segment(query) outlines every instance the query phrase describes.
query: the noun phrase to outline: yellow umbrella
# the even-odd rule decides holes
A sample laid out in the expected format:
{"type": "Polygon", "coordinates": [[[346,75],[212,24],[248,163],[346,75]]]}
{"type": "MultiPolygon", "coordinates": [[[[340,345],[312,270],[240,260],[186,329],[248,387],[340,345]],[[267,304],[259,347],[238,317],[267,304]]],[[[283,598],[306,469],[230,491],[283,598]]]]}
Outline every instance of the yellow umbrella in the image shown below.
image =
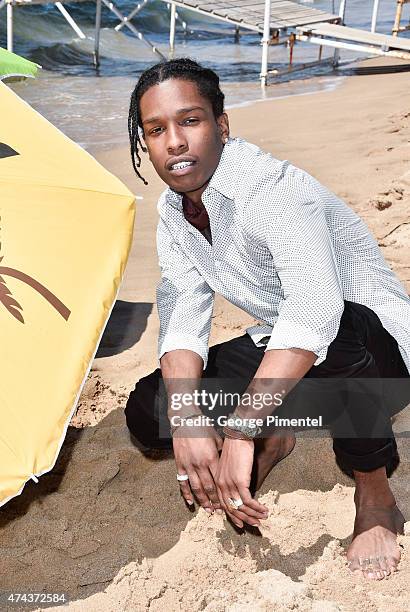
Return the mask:
{"type": "Polygon", "coordinates": [[[0,506],[20,493],[28,479],[36,479],[53,468],[69,423],[118,292],[131,245],[135,212],[133,195],[123,184],[4,85],[0,82],[0,115],[3,119],[0,140],[0,377],[0,506]]]}

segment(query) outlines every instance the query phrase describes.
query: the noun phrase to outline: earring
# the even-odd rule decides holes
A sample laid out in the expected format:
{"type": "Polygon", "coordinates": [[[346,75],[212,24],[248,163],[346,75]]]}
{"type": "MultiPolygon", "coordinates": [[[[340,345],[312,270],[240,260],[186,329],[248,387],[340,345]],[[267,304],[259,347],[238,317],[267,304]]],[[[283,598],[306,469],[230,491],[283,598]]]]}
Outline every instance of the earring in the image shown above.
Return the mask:
{"type": "Polygon", "coordinates": [[[229,137],[225,137],[224,142],[225,144],[228,143],[229,137]]]}

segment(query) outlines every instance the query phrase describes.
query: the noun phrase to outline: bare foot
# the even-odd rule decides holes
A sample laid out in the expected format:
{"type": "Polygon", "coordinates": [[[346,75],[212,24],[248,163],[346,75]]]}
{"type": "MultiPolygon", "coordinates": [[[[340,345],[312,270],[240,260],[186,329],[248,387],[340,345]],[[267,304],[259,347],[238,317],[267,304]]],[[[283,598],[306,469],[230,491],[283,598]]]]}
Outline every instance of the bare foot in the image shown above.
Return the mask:
{"type": "Polygon", "coordinates": [[[287,430],[284,432],[279,433],[267,438],[259,438],[255,440],[255,458],[252,473],[252,480],[251,489],[256,492],[261,486],[267,476],[274,466],[291,453],[295,445],[296,441],[294,433],[287,430]]]}
{"type": "Polygon", "coordinates": [[[396,570],[400,559],[400,549],[397,543],[397,534],[403,533],[404,518],[397,505],[383,506],[369,506],[356,504],[356,516],[352,541],[347,552],[347,558],[349,562],[349,567],[354,573],[373,580],[381,580],[396,570]]]}

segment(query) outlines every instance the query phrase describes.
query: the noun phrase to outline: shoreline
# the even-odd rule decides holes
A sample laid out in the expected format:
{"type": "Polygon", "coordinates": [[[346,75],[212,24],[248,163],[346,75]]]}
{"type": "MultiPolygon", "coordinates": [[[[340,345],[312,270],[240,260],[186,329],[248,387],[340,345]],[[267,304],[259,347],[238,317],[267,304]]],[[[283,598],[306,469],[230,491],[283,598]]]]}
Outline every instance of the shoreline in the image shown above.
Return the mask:
{"type": "MultiPolygon", "coordinates": [[[[36,79],[25,82],[10,83],[12,89],[64,133],[86,150],[93,154],[128,145],[127,127],[128,105],[131,92],[137,80],[130,76],[81,76],[75,77],[43,70],[36,79]],[[95,130],[95,124],[99,124],[99,130],[95,130]],[[70,109],[67,113],[67,103],[70,109]]],[[[304,73],[299,73],[299,78],[294,78],[288,81],[273,83],[263,90],[258,80],[236,81],[221,81],[221,87],[225,94],[225,105],[227,110],[249,106],[256,103],[296,96],[305,95],[332,90],[340,86],[347,75],[329,72],[323,75],[310,77],[304,73]]]]}

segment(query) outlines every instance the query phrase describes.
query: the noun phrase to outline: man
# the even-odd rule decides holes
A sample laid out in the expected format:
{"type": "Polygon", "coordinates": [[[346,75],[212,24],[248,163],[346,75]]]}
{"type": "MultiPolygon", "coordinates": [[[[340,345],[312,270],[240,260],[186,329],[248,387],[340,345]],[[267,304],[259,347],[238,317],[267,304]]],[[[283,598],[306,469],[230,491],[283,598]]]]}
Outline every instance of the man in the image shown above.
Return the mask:
{"type": "MultiPolygon", "coordinates": [[[[129,122],[132,161],[138,177],[141,160],[137,146],[147,151],[153,166],[168,188],[160,197],[157,242],[162,279],[156,294],[160,321],[159,356],[161,369],[140,380],[126,406],[127,424],[134,436],[147,447],[165,448],[169,443],[159,431],[167,411],[172,418],[172,401],[181,391],[194,393],[204,378],[237,378],[243,382],[241,391],[253,397],[268,389],[274,396],[282,394],[286,398],[297,383],[327,378],[346,379],[410,378],[410,301],[398,279],[389,268],[368,228],[348,206],[304,171],[263,151],[239,138],[231,139],[217,74],[184,57],[154,66],[141,75],[131,99],[129,122]],[[215,291],[266,324],[248,329],[245,335],[207,349],[215,291]],[[165,382],[168,400],[161,392],[161,381],[165,382]]],[[[223,428],[223,438],[207,420],[194,427],[188,417],[202,416],[203,407],[191,402],[171,428],[179,484],[186,502],[192,505],[195,497],[208,512],[223,510],[239,528],[245,523],[257,526],[267,515],[267,509],[250,495],[252,468],[256,469],[256,489],[271,468],[294,448],[294,432],[280,430],[264,439],[255,439],[260,428],[247,424],[252,413],[241,398],[233,412],[235,418],[223,428]]],[[[395,406],[385,406],[371,393],[365,395],[365,435],[345,437],[334,435],[333,446],[339,466],[355,480],[356,517],[353,538],[346,555],[352,570],[371,579],[381,579],[397,568],[400,556],[396,535],[402,531],[404,521],[387,481],[400,460],[389,420],[395,406]],[[375,413],[383,421],[382,434],[370,436],[375,413]]],[[[347,410],[351,419],[357,421],[356,408],[348,397],[347,410]]],[[[272,405],[259,411],[265,419],[273,410],[272,405]]],[[[354,425],[363,432],[363,422],[354,425]]]]}

